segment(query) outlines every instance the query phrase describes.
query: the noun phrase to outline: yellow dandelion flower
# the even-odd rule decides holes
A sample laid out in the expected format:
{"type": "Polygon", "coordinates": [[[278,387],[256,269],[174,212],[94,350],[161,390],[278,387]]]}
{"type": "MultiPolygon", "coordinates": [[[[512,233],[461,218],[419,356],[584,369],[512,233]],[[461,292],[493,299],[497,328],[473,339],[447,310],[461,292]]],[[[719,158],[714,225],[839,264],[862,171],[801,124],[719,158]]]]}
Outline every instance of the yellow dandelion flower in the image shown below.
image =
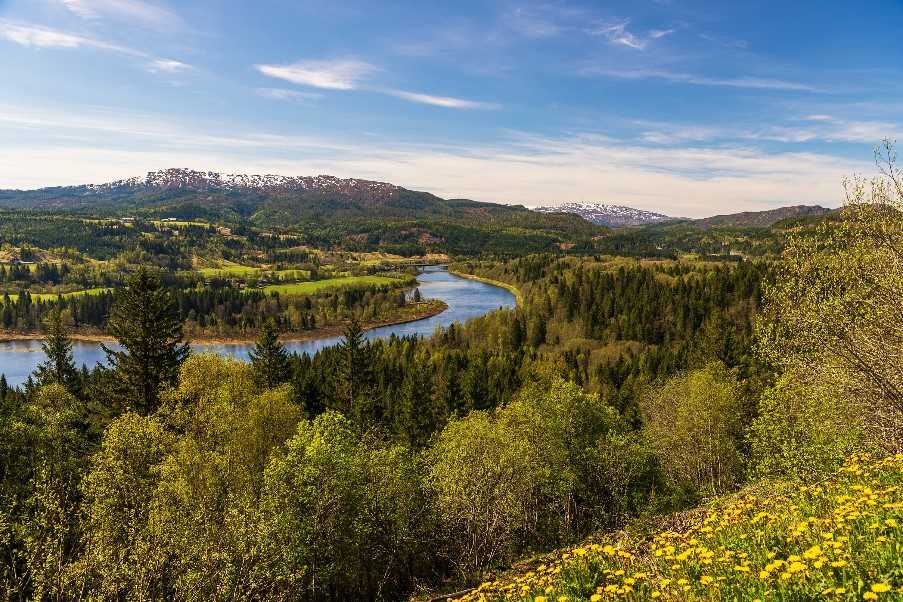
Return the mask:
{"type": "Polygon", "coordinates": [[[871,585],[871,591],[878,593],[882,593],[890,591],[890,586],[884,583],[876,583],[871,585]]]}
{"type": "Polygon", "coordinates": [[[875,593],[868,591],[870,592],[865,592],[863,595],[863,599],[866,600],[877,600],[879,596],[875,593]]]}
{"type": "Polygon", "coordinates": [[[803,557],[807,559],[814,559],[818,557],[822,554],[822,548],[816,545],[810,548],[803,553],[803,557]]]}

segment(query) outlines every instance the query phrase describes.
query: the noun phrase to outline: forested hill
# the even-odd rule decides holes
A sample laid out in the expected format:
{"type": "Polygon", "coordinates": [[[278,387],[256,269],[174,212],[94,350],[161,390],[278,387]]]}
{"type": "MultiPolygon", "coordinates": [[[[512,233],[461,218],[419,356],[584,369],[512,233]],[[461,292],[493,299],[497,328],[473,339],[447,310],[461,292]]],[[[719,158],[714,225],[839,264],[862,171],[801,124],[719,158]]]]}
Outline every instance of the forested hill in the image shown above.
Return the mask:
{"type": "Polygon", "coordinates": [[[0,206],[8,208],[127,211],[157,214],[183,218],[248,218],[260,225],[288,225],[313,221],[368,218],[449,220],[456,222],[540,227],[589,233],[598,231],[574,215],[540,215],[520,206],[504,205],[461,199],[444,199],[429,193],[410,190],[389,183],[357,179],[343,179],[327,175],[295,177],[268,175],[228,175],[179,169],[150,172],[145,178],[132,178],[109,183],[46,188],[28,191],[0,190],[0,206]]]}
{"type": "Polygon", "coordinates": [[[770,227],[782,221],[796,218],[817,217],[829,214],[833,210],[817,205],[796,205],[777,208],[770,210],[751,212],[745,212],[723,215],[718,215],[692,221],[693,225],[702,228],[720,227],[743,228],[765,228],[770,227]]]}
{"type": "Polygon", "coordinates": [[[47,214],[71,214],[92,218],[105,217],[151,219],[199,220],[227,225],[249,226],[267,231],[301,236],[308,244],[356,250],[375,250],[408,256],[434,252],[464,254],[487,252],[503,254],[589,248],[592,240],[606,230],[576,216],[565,214],[539,214],[521,206],[495,204],[462,199],[444,199],[429,193],[409,190],[389,183],[329,176],[301,177],[229,175],[180,169],[172,169],[106,184],[57,187],[28,191],[0,190],[0,210],[47,214]]]}

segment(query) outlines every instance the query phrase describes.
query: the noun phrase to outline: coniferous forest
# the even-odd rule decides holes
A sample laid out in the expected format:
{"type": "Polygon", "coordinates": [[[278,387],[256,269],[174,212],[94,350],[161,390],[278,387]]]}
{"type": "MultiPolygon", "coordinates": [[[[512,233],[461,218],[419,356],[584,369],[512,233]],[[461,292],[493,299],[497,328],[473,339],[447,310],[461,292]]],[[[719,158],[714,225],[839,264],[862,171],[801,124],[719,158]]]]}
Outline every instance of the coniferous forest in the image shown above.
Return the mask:
{"type": "Polygon", "coordinates": [[[518,306],[439,329],[430,337],[365,338],[367,322],[422,300],[407,261],[374,270],[373,257],[309,248],[290,265],[274,265],[279,246],[255,266],[220,257],[219,266],[131,264],[102,283],[86,263],[3,270],[6,281],[63,282],[77,271],[103,290],[95,294],[5,297],[3,327],[42,332],[45,360],[21,388],[0,383],[0,597],[11,600],[256,600],[549,599],[657,598],[674,599],[809,599],[826,592],[868,598],[900,587],[900,455],[903,450],[902,212],[901,175],[889,145],[885,172],[869,186],[853,184],[846,206],[825,218],[794,225],[793,235],[771,235],[780,253],[725,259],[679,250],[674,257],[621,256],[584,248],[505,254],[453,255],[448,269],[517,290],[518,306]],[[215,323],[219,332],[256,336],[249,363],[190,350],[190,335],[215,323]],[[289,354],[280,338],[323,322],[341,330],[341,342],[311,355],[289,354]],[[87,327],[110,336],[105,365],[76,366],[71,338],[87,327]],[[373,277],[350,286],[276,293],[265,287],[373,277]]]}

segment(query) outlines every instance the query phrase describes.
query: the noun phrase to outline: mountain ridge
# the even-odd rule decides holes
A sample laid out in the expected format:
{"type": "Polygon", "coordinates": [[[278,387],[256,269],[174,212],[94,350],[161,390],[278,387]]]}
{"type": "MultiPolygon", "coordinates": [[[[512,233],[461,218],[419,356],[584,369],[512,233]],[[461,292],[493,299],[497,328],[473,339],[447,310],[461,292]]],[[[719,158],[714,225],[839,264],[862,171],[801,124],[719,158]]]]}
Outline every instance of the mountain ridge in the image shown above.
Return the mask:
{"type": "Polygon", "coordinates": [[[611,227],[638,226],[678,219],[662,214],[622,205],[595,203],[568,202],[555,206],[538,206],[532,210],[541,213],[570,213],[579,216],[593,224],[611,227]]]}

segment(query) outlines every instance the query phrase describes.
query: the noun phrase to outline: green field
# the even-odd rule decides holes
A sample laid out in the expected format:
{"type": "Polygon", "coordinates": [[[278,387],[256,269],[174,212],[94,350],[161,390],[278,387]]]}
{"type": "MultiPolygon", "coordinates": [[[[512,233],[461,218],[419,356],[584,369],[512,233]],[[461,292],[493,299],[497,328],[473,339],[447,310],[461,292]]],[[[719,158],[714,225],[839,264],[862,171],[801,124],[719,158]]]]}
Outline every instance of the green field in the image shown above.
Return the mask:
{"type": "Polygon", "coordinates": [[[155,220],[151,223],[156,227],[171,227],[180,228],[192,226],[207,228],[212,228],[211,224],[206,222],[192,221],[184,221],[180,220],[176,221],[169,221],[155,220]]]}
{"type": "Polygon", "coordinates": [[[271,285],[263,288],[264,292],[269,293],[275,292],[284,295],[308,295],[329,289],[355,287],[381,286],[398,284],[401,280],[397,278],[378,276],[348,276],[307,282],[271,285]]]}
{"type": "MultiPolygon", "coordinates": [[[[84,290],[65,293],[61,295],[64,298],[69,298],[87,295],[95,295],[114,290],[111,288],[92,288],[84,290]]],[[[30,295],[33,301],[51,301],[57,299],[59,295],[56,293],[35,293],[30,295]]],[[[18,300],[18,294],[9,294],[10,299],[14,302],[18,300]]]]}
{"type": "Polygon", "coordinates": [[[207,278],[220,277],[246,277],[255,276],[262,272],[260,268],[235,264],[212,268],[199,268],[197,272],[207,278]]]}

